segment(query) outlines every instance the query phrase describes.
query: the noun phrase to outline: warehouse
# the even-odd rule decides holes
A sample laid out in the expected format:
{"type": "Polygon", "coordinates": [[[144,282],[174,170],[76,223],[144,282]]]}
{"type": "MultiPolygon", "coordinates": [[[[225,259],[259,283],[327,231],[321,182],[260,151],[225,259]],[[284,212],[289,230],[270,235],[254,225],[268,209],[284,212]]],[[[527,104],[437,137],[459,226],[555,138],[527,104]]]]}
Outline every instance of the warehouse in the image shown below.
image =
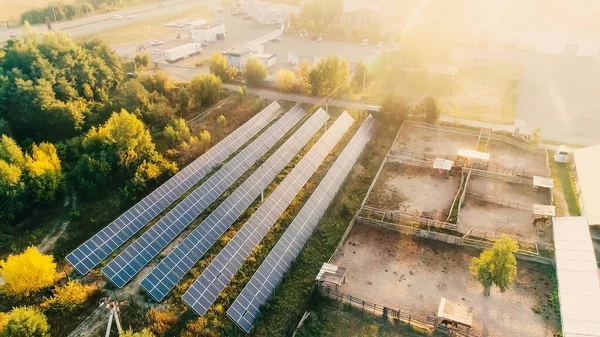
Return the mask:
{"type": "Polygon", "coordinates": [[[280,4],[270,4],[255,0],[242,0],[240,4],[242,11],[256,21],[262,24],[285,24],[289,21],[292,14],[299,15],[300,11],[298,7],[280,4]]]}

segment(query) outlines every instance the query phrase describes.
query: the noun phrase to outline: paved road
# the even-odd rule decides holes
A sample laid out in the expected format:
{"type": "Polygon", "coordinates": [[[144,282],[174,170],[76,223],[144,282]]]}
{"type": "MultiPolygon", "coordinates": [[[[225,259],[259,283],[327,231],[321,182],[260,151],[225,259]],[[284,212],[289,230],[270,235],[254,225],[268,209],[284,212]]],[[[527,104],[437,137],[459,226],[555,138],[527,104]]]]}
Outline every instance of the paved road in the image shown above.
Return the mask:
{"type": "MultiPolygon", "coordinates": [[[[112,12],[84,17],[69,21],[64,21],[56,23],[52,23],[53,29],[67,32],[74,37],[81,37],[96,34],[106,30],[112,29],[166,14],[175,12],[203,5],[218,7],[219,0],[168,0],[163,2],[132,7],[112,12]],[[133,19],[125,19],[115,20],[111,17],[115,15],[120,15],[124,16],[131,15],[138,15],[133,19]]],[[[9,39],[12,34],[21,35],[21,28],[12,28],[10,29],[0,29],[0,44],[9,39]]],[[[48,30],[45,24],[41,24],[32,26],[40,32],[48,30]]]]}

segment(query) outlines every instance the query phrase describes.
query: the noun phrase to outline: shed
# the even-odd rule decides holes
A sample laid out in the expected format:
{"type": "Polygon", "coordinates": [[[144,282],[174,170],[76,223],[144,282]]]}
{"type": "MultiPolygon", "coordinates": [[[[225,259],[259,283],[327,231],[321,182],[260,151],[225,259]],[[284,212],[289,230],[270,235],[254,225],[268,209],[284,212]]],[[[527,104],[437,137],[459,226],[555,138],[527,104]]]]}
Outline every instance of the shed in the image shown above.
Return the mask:
{"type": "Polygon", "coordinates": [[[552,178],[543,177],[539,176],[533,176],[533,192],[544,192],[549,194],[550,201],[553,202],[553,192],[552,194],[554,182],[552,178]]]}
{"type": "Polygon", "coordinates": [[[556,269],[558,284],[558,291],[563,334],[564,337],[600,337],[600,278],[591,238],[586,217],[553,217],[553,232],[555,245],[556,269]]]}
{"type": "Polygon", "coordinates": [[[435,328],[438,329],[442,328],[456,330],[469,331],[472,326],[473,316],[473,308],[460,303],[452,302],[444,298],[441,298],[436,317],[435,324],[435,328]]]}
{"type": "Polygon", "coordinates": [[[533,215],[536,216],[554,217],[556,208],[555,206],[549,205],[534,204],[533,207],[533,215]]]}
{"type": "Polygon", "coordinates": [[[324,263],[317,276],[316,279],[319,283],[331,284],[335,285],[336,289],[343,283],[345,282],[345,276],[347,271],[347,267],[342,267],[327,263],[324,263]]]}

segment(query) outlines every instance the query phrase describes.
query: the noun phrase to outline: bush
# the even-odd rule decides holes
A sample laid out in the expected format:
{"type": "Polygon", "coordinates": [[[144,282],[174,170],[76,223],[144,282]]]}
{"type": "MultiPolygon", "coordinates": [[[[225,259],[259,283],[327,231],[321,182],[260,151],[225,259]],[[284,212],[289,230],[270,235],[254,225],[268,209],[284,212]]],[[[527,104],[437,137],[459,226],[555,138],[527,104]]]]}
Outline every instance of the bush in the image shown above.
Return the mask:
{"type": "Polygon", "coordinates": [[[92,293],[98,290],[97,287],[89,285],[84,285],[76,281],[71,281],[61,286],[55,287],[53,296],[44,301],[41,306],[44,310],[53,313],[60,313],[65,314],[77,312],[85,307],[92,293]]]}
{"type": "Polygon", "coordinates": [[[45,315],[31,307],[18,307],[15,308],[3,318],[5,326],[0,331],[0,337],[49,337],[48,330],[50,329],[45,315]]]}
{"type": "Polygon", "coordinates": [[[10,255],[6,261],[0,261],[0,275],[5,279],[5,285],[1,288],[5,293],[15,296],[27,296],[43,288],[53,285],[57,278],[56,266],[51,255],[42,255],[35,247],[31,246],[19,255],[10,255]]]}
{"type": "Polygon", "coordinates": [[[266,67],[264,65],[259,59],[255,58],[251,58],[245,63],[243,71],[243,75],[249,85],[254,86],[260,86],[266,77],[267,73],[266,67]]]}
{"type": "Polygon", "coordinates": [[[149,330],[153,333],[159,336],[164,336],[167,332],[177,320],[177,317],[173,313],[160,311],[155,309],[152,309],[146,313],[146,318],[149,324],[149,330]]]}
{"type": "Polygon", "coordinates": [[[279,90],[283,92],[289,92],[293,91],[295,84],[296,79],[295,78],[295,74],[291,71],[284,69],[277,71],[276,80],[276,85],[279,90]]]}

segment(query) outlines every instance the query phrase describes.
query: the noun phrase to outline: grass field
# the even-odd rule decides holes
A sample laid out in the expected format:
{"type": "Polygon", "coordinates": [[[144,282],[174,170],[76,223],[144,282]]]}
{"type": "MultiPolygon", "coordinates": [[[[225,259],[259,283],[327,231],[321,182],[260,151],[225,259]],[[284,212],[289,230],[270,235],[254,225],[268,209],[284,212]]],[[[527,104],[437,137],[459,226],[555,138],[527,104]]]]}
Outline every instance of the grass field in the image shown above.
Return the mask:
{"type": "Polygon", "coordinates": [[[549,162],[556,192],[562,194],[567,207],[566,208],[559,202],[555,202],[557,207],[557,216],[576,216],[580,215],[580,209],[577,198],[576,191],[572,175],[568,164],[564,163],[558,163],[553,160],[554,152],[549,152],[550,161],[549,162]]]}
{"type": "MultiPolygon", "coordinates": [[[[7,0],[0,0],[0,21],[3,25],[6,20],[10,24],[19,22],[21,14],[29,10],[34,9],[45,7],[50,3],[48,0],[30,0],[19,2],[21,1],[7,0]]],[[[63,0],[62,2],[66,4],[74,2],[69,0],[63,0]]]]}
{"type": "MultiPolygon", "coordinates": [[[[175,37],[177,30],[173,28],[166,27],[165,24],[178,19],[187,18],[203,18],[207,20],[212,20],[212,15],[210,9],[205,6],[200,6],[195,8],[167,14],[160,17],[145,20],[134,23],[130,25],[119,27],[111,30],[107,30],[95,36],[110,45],[117,44],[130,43],[142,41],[154,38],[158,38],[171,32],[175,37]]],[[[187,29],[181,29],[181,35],[187,35],[187,29]]]]}

